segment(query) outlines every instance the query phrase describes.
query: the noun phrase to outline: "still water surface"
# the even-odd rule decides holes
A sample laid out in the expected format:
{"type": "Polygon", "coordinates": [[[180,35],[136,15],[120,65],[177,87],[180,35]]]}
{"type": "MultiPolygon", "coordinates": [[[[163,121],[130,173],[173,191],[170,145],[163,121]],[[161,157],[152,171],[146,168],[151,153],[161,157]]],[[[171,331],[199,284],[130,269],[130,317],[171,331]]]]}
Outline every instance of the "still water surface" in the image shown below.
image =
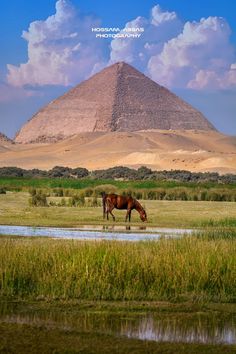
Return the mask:
{"type": "Polygon", "coordinates": [[[225,314],[217,312],[177,313],[148,313],[136,314],[127,312],[125,313],[110,313],[99,311],[95,312],[75,309],[67,311],[66,309],[62,311],[54,310],[35,311],[31,310],[18,310],[13,306],[0,304],[0,322],[27,324],[38,327],[55,328],[68,331],[76,331],[84,333],[94,333],[107,334],[115,336],[122,336],[144,340],[151,340],[159,342],[217,344],[236,344],[236,313],[231,313],[225,314]]]}
{"type": "Polygon", "coordinates": [[[194,233],[192,229],[177,229],[163,228],[147,227],[143,226],[139,227],[132,226],[98,225],[83,225],[76,228],[66,228],[44,227],[18,226],[4,225],[0,225],[0,235],[29,236],[40,236],[56,238],[69,239],[98,240],[108,240],[131,241],[152,240],[158,239],[161,237],[178,237],[182,235],[194,233]]]}

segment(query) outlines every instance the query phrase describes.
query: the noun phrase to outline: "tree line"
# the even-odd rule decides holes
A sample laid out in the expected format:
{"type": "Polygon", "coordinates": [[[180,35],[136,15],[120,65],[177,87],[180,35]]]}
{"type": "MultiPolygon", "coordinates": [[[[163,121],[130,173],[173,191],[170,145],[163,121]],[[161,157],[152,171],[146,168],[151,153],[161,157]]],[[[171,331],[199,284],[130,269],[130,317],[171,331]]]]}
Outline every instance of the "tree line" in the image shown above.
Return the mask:
{"type": "Polygon", "coordinates": [[[184,170],[171,170],[155,171],[143,166],[137,169],[138,170],[122,166],[113,167],[108,169],[89,171],[88,169],[80,167],[74,168],[60,166],[56,166],[50,170],[30,169],[28,170],[17,167],[0,167],[0,177],[17,177],[40,178],[62,178],[81,179],[85,178],[109,180],[152,180],[169,181],[192,182],[194,183],[209,182],[227,184],[232,184],[236,183],[236,174],[227,174],[221,175],[216,172],[192,172],[184,170]]]}

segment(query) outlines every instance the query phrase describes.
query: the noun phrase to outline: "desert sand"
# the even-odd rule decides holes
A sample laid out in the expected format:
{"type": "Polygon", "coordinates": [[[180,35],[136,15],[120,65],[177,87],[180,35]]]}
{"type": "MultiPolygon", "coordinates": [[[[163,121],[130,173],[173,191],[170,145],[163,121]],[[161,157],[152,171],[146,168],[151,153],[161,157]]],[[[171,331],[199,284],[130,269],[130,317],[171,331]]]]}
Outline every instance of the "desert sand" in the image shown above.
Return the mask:
{"type": "Polygon", "coordinates": [[[236,173],[236,137],[227,136],[216,131],[178,130],[154,130],[149,130],[133,132],[101,132],[81,133],[61,141],[55,143],[45,144],[41,143],[35,144],[12,144],[8,141],[0,141],[0,166],[15,166],[27,169],[38,168],[47,170],[57,165],[61,166],[76,167],[85,167],[90,170],[107,168],[115,166],[125,166],[136,168],[144,165],[155,170],[165,170],[177,169],[193,171],[215,171],[221,173],[236,173]]]}

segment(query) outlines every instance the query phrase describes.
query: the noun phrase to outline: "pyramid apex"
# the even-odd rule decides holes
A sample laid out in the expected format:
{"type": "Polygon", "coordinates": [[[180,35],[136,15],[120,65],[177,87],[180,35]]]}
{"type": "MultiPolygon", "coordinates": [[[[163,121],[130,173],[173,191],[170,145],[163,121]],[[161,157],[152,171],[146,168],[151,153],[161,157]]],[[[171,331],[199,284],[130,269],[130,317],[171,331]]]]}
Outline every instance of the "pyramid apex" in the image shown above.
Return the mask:
{"type": "Polygon", "coordinates": [[[141,77],[143,76],[143,73],[128,63],[124,61],[120,61],[118,62],[117,62],[108,66],[102,70],[99,74],[107,71],[114,72],[117,74],[127,76],[125,75],[130,75],[134,74],[141,77]]]}
{"type": "Polygon", "coordinates": [[[117,62],[117,65],[121,67],[123,66],[127,66],[125,65],[130,66],[129,64],[123,61],[119,61],[121,62],[117,62]]]}
{"type": "Polygon", "coordinates": [[[107,68],[111,67],[115,67],[119,69],[121,69],[125,67],[132,67],[131,65],[123,61],[118,61],[120,62],[117,62],[107,67],[107,68]]]}
{"type": "Polygon", "coordinates": [[[120,61],[115,63],[114,64],[114,65],[121,66],[126,65],[130,65],[124,61],[120,61]]]}

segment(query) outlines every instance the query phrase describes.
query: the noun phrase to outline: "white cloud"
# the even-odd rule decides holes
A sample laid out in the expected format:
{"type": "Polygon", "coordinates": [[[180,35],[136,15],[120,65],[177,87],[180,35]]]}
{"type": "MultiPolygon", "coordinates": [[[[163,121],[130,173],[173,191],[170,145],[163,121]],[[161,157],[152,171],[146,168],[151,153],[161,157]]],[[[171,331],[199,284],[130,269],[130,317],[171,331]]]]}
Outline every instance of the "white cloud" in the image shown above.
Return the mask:
{"type": "Polygon", "coordinates": [[[151,9],[151,15],[149,19],[139,17],[127,23],[124,27],[144,27],[145,31],[140,39],[116,39],[111,42],[111,46],[110,63],[123,60],[133,65],[142,70],[154,80],[161,84],[170,88],[187,88],[203,90],[206,89],[226,89],[236,85],[236,64],[235,49],[230,42],[230,38],[231,30],[226,20],[219,17],[214,17],[202,18],[199,22],[197,21],[182,23],[175,12],[163,11],[158,4],[151,9]]]}
{"type": "Polygon", "coordinates": [[[139,39],[124,39],[118,38],[113,40],[111,43],[110,64],[119,61],[125,61],[145,71],[149,59],[153,55],[161,52],[165,42],[172,38],[181,32],[182,28],[182,24],[175,12],[162,11],[159,5],[155,5],[151,11],[150,18],[139,17],[127,23],[124,28],[142,27],[144,28],[144,32],[139,39]]]}
{"type": "Polygon", "coordinates": [[[171,12],[165,11],[167,12],[162,11],[160,6],[158,5],[157,5],[153,7],[151,12],[152,16],[151,19],[151,23],[156,26],[162,25],[163,23],[172,22],[176,20],[177,18],[177,16],[175,12],[171,12]]]}
{"type": "Polygon", "coordinates": [[[230,42],[230,27],[225,19],[217,17],[204,18],[199,21],[182,23],[175,12],[163,10],[158,4],[152,8],[149,19],[140,16],[126,23],[125,28],[132,27],[143,27],[145,31],[139,39],[117,38],[111,41],[109,50],[109,41],[95,38],[91,28],[100,26],[100,22],[97,18],[82,15],[70,4],[69,0],[57,0],[56,5],[56,13],[43,21],[35,21],[30,24],[28,31],[24,31],[22,36],[28,43],[28,61],[17,66],[8,64],[8,83],[14,86],[35,85],[74,85],[100,70],[107,65],[120,61],[126,61],[148,75],[155,81],[170,88],[188,88],[201,90],[210,89],[227,89],[236,85],[236,64],[235,49],[230,42]],[[105,57],[110,54],[110,61],[105,57]]]}
{"type": "Polygon", "coordinates": [[[203,18],[198,22],[187,22],[184,26],[182,33],[165,43],[162,52],[150,57],[148,65],[149,72],[152,78],[162,84],[171,87],[186,87],[196,89],[212,89],[227,88],[235,84],[235,71],[231,63],[235,60],[234,53],[234,49],[229,40],[230,34],[230,29],[228,23],[223,18],[215,17],[208,17],[207,19],[203,18]]]}
{"type": "Polygon", "coordinates": [[[28,42],[28,61],[18,66],[8,64],[8,83],[14,86],[33,85],[72,85],[89,76],[95,66],[103,60],[103,41],[95,39],[91,29],[92,27],[96,27],[100,24],[98,19],[90,16],[84,16],[78,13],[68,0],[58,0],[56,4],[56,13],[48,18],[44,21],[35,21],[30,24],[28,31],[23,31],[22,37],[28,42]]]}

